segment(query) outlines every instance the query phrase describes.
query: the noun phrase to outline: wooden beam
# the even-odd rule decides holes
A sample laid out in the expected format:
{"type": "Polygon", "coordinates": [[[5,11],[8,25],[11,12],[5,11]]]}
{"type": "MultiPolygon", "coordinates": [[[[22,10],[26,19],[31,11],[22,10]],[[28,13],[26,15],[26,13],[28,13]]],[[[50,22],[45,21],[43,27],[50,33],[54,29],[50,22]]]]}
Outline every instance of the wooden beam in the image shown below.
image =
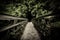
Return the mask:
{"type": "Polygon", "coordinates": [[[26,20],[28,19],[24,18],[15,17],[4,15],[0,15],[0,20],[26,20]]]}
{"type": "Polygon", "coordinates": [[[50,16],[55,16],[52,14],[45,14],[47,15],[42,15],[37,18],[38,20],[38,18],[42,18],[50,16]]]}
{"type": "Polygon", "coordinates": [[[0,29],[0,32],[7,30],[16,26],[20,24],[26,24],[28,22],[26,21],[22,21],[24,22],[20,22],[16,24],[14,24],[10,26],[5,27],[0,29]]]}

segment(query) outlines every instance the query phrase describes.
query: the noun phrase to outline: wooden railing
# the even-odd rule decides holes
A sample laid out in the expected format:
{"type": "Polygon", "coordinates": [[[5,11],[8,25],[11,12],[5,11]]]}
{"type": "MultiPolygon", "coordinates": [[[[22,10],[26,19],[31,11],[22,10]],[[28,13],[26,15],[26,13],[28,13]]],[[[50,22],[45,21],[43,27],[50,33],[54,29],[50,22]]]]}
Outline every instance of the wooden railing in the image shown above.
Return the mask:
{"type": "Polygon", "coordinates": [[[22,21],[24,22],[21,22],[8,26],[1,29],[0,28],[0,32],[7,30],[16,26],[27,23],[27,21],[22,21]]]}
{"type": "MultiPolygon", "coordinates": [[[[20,24],[22,24],[27,23],[28,19],[27,18],[23,18],[15,17],[7,15],[0,15],[0,20],[22,20],[22,22],[19,22],[8,26],[1,29],[0,28],[0,32],[7,30],[16,26],[20,24]]],[[[47,14],[49,15],[44,15],[37,18],[40,18],[45,17],[50,15],[52,14],[47,14]]]]}
{"type": "Polygon", "coordinates": [[[0,20],[26,20],[28,19],[24,18],[15,17],[4,15],[0,15],[0,20]]]}
{"type": "Polygon", "coordinates": [[[27,23],[28,20],[25,18],[14,17],[6,15],[0,15],[0,20],[23,20],[21,22],[15,23],[11,25],[9,25],[0,29],[0,32],[7,30],[16,26],[18,26],[18,25],[27,23]]]}

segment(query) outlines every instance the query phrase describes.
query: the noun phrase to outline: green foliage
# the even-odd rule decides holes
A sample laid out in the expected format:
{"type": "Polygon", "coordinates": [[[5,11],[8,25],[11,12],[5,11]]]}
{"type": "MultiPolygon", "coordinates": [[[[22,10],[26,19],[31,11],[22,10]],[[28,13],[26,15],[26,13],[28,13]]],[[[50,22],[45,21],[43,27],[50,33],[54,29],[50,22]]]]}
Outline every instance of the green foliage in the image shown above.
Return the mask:
{"type": "Polygon", "coordinates": [[[17,16],[21,16],[21,11],[20,8],[22,7],[18,6],[16,8],[16,5],[10,4],[9,3],[6,7],[6,11],[4,13],[11,15],[17,16]]]}
{"type": "Polygon", "coordinates": [[[51,11],[50,11],[43,9],[43,5],[44,7],[45,5],[44,1],[43,3],[38,2],[37,4],[36,0],[24,0],[21,5],[21,3],[10,4],[6,5],[6,11],[4,13],[11,15],[18,16],[19,17],[23,16],[21,17],[26,17],[26,14],[29,10],[34,17],[35,15],[35,18],[37,18],[42,15],[45,16],[43,15],[51,14],[51,11]],[[27,10],[28,10],[28,11],[27,12],[27,10]]]}
{"type": "Polygon", "coordinates": [[[60,21],[55,21],[57,22],[51,23],[52,28],[53,27],[58,27],[59,29],[60,25],[60,21]]]}
{"type": "MultiPolygon", "coordinates": [[[[4,5],[5,8],[4,10],[3,13],[5,13],[5,14],[13,15],[13,16],[22,17],[26,18],[26,15],[30,13],[28,13],[29,10],[31,12],[31,15],[33,15],[34,18],[33,18],[33,20],[32,20],[36,27],[35,27],[39,32],[41,32],[44,36],[48,36],[50,32],[50,27],[52,27],[50,24],[51,24],[50,21],[52,18],[51,19],[49,18],[47,19],[47,22],[46,19],[44,17],[43,18],[40,18],[41,16],[49,15],[49,14],[52,14],[52,12],[55,10],[56,7],[55,6],[57,6],[58,3],[54,2],[54,0],[52,1],[51,0],[15,0],[16,2],[15,3],[13,2],[13,3],[9,3],[9,4],[4,5]]],[[[16,34],[20,34],[13,31],[16,31],[14,27],[13,30],[12,30],[13,32],[10,32],[10,35],[13,35],[13,38],[14,36],[17,37],[15,36],[16,34]]],[[[52,25],[55,27],[55,26],[58,27],[60,25],[60,22],[54,22],[54,23],[52,23],[52,25]]],[[[17,28],[17,30],[19,29],[20,30],[21,28],[20,29],[19,28],[17,28]]],[[[19,27],[20,25],[16,27],[19,27]]],[[[22,33],[22,31],[20,31],[22,33]]],[[[55,0],[56,1],[56,0],[55,0]]],[[[58,8],[58,7],[57,7],[58,8]]],[[[60,8],[60,7],[59,8],[60,8]]],[[[29,16],[28,16],[29,17],[29,16]]],[[[23,27],[24,28],[24,27],[23,27]]],[[[19,32],[19,31],[18,31],[19,32]]]]}
{"type": "MultiPolygon", "coordinates": [[[[48,15],[52,13],[52,11],[47,10],[43,8],[45,5],[45,4],[44,0],[42,1],[43,0],[38,1],[40,0],[23,0],[23,3],[22,0],[21,1],[17,0],[16,0],[17,2],[18,3],[12,3],[5,5],[5,10],[7,10],[3,12],[6,14],[7,14],[20,17],[26,17],[26,15],[30,13],[27,12],[30,11],[31,12],[31,16],[32,14],[35,19],[32,20],[34,20],[38,18],[38,19],[39,20],[41,20],[40,22],[38,21],[39,26],[40,27],[36,27],[39,28],[40,28],[44,30],[44,32],[47,27],[46,25],[42,20],[43,19],[39,19],[39,18],[37,17],[48,15]],[[20,2],[18,2],[18,1],[19,1],[20,2]],[[44,23],[44,24],[43,25],[43,23],[44,23]],[[45,29],[45,27],[46,27],[46,28],[45,29]]],[[[35,22],[37,22],[36,20],[35,22]]],[[[28,15],[28,17],[29,17],[29,16],[28,15]]],[[[40,30],[41,29],[39,29],[39,30],[40,30]]]]}

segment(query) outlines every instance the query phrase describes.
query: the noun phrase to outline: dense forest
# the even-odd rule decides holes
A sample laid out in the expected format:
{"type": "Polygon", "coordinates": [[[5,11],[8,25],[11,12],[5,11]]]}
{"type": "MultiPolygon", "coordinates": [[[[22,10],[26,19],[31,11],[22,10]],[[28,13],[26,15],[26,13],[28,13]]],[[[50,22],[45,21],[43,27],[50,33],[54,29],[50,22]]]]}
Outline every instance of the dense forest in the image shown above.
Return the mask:
{"type": "Polygon", "coordinates": [[[28,22],[32,22],[34,25],[34,26],[40,35],[41,36],[41,40],[59,40],[60,38],[59,39],[60,35],[60,32],[59,34],[60,31],[59,32],[60,29],[60,1],[58,0],[0,0],[0,40],[20,40],[21,37],[24,31],[25,27],[28,22]]]}

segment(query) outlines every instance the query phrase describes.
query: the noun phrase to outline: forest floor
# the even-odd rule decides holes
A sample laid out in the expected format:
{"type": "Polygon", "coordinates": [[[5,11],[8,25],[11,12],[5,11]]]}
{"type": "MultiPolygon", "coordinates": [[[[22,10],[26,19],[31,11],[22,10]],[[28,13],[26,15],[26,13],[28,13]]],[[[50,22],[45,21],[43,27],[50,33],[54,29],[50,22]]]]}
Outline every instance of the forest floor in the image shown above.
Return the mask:
{"type": "Polygon", "coordinates": [[[26,26],[22,36],[21,39],[22,40],[41,40],[37,31],[34,27],[33,23],[32,22],[28,22],[26,26]]]}

